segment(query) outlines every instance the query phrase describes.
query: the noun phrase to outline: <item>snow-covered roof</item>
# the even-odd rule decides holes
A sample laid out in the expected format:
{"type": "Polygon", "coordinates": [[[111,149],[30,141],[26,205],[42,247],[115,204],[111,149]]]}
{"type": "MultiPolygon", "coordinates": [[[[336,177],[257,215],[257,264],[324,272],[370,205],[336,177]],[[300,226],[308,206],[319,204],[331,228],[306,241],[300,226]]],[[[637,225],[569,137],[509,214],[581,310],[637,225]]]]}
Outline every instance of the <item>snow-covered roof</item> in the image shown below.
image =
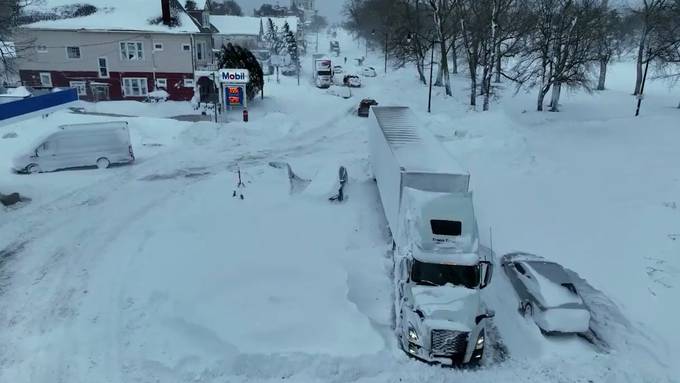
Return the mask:
{"type": "Polygon", "coordinates": [[[247,35],[258,36],[260,33],[260,18],[254,17],[246,17],[226,15],[222,16],[210,15],[210,23],[217,29],[219,34],[226,35],[247,35]]]}
{"type": "Polygon", "coordinates": [[[52,20],[43,20],[28,24],[22,27],[36,29],[80,30],[139,31],[169,33],[196,33],[200,32],[190,17],[182,10],[173,10],[173,15],[177,17],[179,25],[174,27],[165,26],[162,22],[157,23],[151,22],[158,19],[162,16],[161,0],[44,0],[39,2],[35,2],[26,9],[26,13],[47,14],[55,14],[59,17],[66,17],[52,20]],[[73,12],[73,7],[89,5],[95,7],[96,11],[85,16],[75,17],[69,17],[73,12]]]}
{"type": "Polygon", "coordinates": [[[280,31],[287,21],[290,28],[293,33],[297,33],[298,23],[298,19],[296,16],[284,17],[255,17],[233,16],[227,15],[223,16],[217,15],[210,15],[211,24],[217,29],[219,34],[226,35],[249,35],[256,36],[260,34],[261,26],[266,33],[269,18],[280,31]]]}
{"type": "Polygon", "coordinates": [[[6,58],[16,58],[16,50],[15,46],[13,42],[6,42],[0,41],[0,56],[6,58]]]}

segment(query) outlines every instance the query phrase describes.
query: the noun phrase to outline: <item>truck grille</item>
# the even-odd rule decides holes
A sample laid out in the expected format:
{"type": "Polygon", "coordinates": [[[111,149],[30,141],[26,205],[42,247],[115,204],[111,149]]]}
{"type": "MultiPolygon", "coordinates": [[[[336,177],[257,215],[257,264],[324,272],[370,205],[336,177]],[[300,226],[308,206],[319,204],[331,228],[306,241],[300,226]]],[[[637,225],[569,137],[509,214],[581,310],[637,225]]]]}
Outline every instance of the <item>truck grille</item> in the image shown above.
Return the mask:
{"type": "Polygon", "coordinates": [[[468,339],[468,333],[464,332],[448,330],[431,330],[431,351],[434,356],[449,356],[454,354],[465,353],[468,339]]]}

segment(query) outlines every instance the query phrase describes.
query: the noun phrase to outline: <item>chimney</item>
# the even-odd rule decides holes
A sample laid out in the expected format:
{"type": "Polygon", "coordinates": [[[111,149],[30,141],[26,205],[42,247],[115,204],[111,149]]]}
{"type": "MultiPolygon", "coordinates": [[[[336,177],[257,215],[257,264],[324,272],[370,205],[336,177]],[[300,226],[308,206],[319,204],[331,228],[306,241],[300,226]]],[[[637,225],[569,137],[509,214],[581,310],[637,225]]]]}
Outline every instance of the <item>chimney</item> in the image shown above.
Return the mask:
{"type": "Polygon", "coordinates": [[[162,16],[162,20],[164,25],[170,26],[171,24],[170,0],[161,0],[162,16]]]}

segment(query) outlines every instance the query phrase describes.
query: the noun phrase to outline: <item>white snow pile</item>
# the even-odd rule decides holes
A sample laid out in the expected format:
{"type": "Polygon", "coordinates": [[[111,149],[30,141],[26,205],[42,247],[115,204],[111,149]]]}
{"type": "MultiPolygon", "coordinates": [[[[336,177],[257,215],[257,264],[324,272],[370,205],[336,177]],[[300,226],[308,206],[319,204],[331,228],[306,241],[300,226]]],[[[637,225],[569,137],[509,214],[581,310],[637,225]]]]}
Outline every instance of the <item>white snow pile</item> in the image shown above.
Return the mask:
{"type": "Polygon", "coordinates": [[[169,93],[166,91],[162,89],[158,89],[148,93],[148,97],[153,100],[158,101],[166,101],[169,97],[169,93]]]}
{"type": "Polygon", "coordinates": [[[18,86],[20,87],[12,88],[6,88],[6,93],[0,94],[0,97],[13,98],[25,98],[31,96],[31,94],[29,90],[24,86],[18,86]]]}

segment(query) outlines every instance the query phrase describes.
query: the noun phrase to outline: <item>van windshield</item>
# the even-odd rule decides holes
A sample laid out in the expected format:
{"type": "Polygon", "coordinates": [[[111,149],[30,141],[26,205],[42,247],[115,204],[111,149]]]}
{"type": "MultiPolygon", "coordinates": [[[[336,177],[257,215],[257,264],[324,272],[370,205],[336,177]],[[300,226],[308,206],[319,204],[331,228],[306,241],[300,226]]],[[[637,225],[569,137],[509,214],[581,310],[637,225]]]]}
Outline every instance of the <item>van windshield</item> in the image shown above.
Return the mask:
{"type": "Polygon", "coordinates": [[[480,273],[479,266],[455,265],[447,265],[421,262],[417,260],[414,260],[411,273],[411,278],[417,285],[442,286],[448,283],[458,286],[463,286],[470,289],[477,288],[480,283],[480,273]]]}

